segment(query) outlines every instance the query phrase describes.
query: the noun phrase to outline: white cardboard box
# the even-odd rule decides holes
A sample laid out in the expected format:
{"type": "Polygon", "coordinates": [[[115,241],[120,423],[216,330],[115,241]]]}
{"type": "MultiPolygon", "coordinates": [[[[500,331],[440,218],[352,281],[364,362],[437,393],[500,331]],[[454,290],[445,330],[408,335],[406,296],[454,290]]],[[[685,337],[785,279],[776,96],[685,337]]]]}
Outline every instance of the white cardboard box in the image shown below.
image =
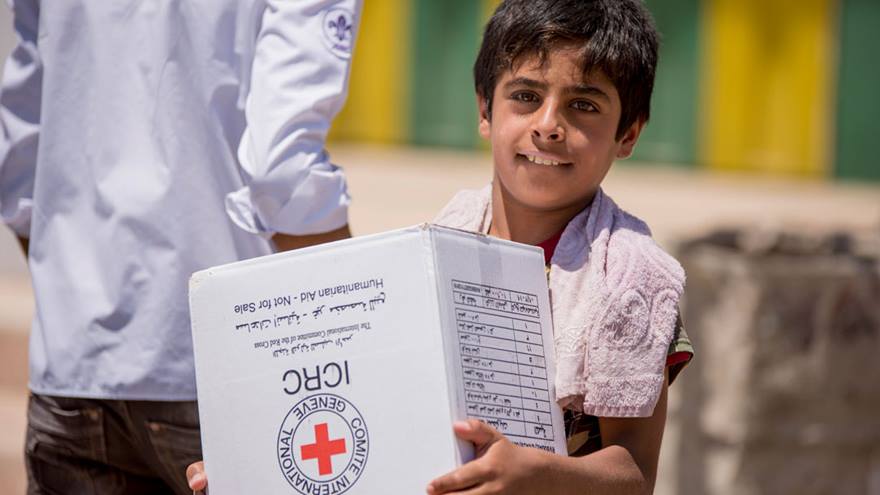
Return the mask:
{"type": "Polygon", "coordinates": [[[549,378],[553,378],[552,331],[543,254],[538,248],[430,225],[424,225],[211,268],[194,274],[189,287],[204,457],[212,495],[241,494],[422,494],[428,482],[472,458],[472,446],[454,439],[451,423],[472,416],[489,422],[515,442],[565,454],[563,422],[549,378]]]}

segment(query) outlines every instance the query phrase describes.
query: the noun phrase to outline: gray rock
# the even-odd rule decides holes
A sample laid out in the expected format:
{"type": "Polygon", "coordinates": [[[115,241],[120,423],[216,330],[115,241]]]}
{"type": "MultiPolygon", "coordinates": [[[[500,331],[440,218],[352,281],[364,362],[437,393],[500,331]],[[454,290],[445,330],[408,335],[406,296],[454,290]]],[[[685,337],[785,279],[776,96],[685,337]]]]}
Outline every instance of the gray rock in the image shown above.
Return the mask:
{"type": "Polygon", "coordinates": [[[880,495],[880,241],[877,235],[837,233],[811,237],[787,232],[749,231],[721,231],[683,244],[678,255],[688,275],[684,313],[685,324],[698,354],[679,380],[683,398],[678,414],[681,427],[675,484],[677,493],[686,495],[819,494],[880,495]]]}

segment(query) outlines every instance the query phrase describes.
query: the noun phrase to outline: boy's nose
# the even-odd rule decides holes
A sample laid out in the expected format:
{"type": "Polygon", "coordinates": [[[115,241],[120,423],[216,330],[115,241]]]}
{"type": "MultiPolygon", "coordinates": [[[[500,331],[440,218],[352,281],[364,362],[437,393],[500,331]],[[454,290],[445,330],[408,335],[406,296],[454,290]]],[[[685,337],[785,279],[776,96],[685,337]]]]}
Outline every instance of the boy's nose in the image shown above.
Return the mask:
{"type": "Polygon", "coordinates": [[[558,116],[553,107],[548,107],[543,112],[539,112],[533,125],[532,133],[533,139],[543,140],[551,142],[557,142],[565,140],[565,131],[558,116]]]}
{"type": "Polygon", "coordinates": [[[532,134],[533,138],[540,140],[544,140],[552,142],[559,142],[564,140],[565,134],[564,128],[560,125],[557,124],[551,127],[544,127],[536,126],[533,129],[532,134]]]}

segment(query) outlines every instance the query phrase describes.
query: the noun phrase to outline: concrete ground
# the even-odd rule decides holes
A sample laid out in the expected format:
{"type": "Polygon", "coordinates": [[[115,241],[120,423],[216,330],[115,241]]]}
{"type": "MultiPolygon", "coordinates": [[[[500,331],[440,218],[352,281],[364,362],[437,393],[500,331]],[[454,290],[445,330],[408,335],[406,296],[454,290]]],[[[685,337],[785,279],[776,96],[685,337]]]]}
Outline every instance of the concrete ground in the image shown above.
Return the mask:
{"type": "MultiPolygon", "coordinates": [[[[855,229],[880,229],[880,184],[866,185],[833,183],[743,175],[719,174],[655,165],[622,164],[613,168],[605,183],[605,190],[628,210],[646,220],[662,244],[671,247],[676,241],[719,226],[755,225],[813,230],[855,229]]],[[[337,146],[330,150],[335,162],[346,165],[354,203],[350,214],[354,235],[368,234],[428,221],[458,189],[480,187],[490,179],[490,160],[485,153],[414,149],[337,146]]],[[[26,361],[28,330],[33,304],[23,258],[9,232],[0,228],[0,426],[0,490],[4,493],[23,493],[25,485],[22,454],[27,394],[26,379],[26,361]]],[[[671,415],[664,442],[664,452],[672,452],[678,437],[679,426],[675,416],[676,405],[682,400],[673,386],[670,396],[671,415]]],[[[657,493],[674,493],[675,489],[663,475],[676,461],[664,453],[657,493]]]]}

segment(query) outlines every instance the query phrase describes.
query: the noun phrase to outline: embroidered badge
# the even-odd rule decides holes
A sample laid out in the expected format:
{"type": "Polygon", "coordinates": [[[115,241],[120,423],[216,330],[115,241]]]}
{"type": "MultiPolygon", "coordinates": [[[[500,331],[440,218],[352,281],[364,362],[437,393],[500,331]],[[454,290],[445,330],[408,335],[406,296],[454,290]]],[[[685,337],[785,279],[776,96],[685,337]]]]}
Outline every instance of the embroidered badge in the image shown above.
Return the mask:
{"type": "Polygon", "coordinates": [[[323,22],[323,28],[324,40],[331,52],[343,59],[350,59],[354,36],[354,14],[348,9],[340,7],[336,7],[328,10],[324,15],[323,22]]]}
{"type": "Polygon", "coordinates": [[[345,398],[332,394],[317,394],[302,399],[287,414],[280,429],[276,447],[276,452],[283,475],[290,485],[302,495],[321,493],[341,494],[356,484],[365,467],[369,451],[369,437],[365,422],[359,411],[345,398]]]}

